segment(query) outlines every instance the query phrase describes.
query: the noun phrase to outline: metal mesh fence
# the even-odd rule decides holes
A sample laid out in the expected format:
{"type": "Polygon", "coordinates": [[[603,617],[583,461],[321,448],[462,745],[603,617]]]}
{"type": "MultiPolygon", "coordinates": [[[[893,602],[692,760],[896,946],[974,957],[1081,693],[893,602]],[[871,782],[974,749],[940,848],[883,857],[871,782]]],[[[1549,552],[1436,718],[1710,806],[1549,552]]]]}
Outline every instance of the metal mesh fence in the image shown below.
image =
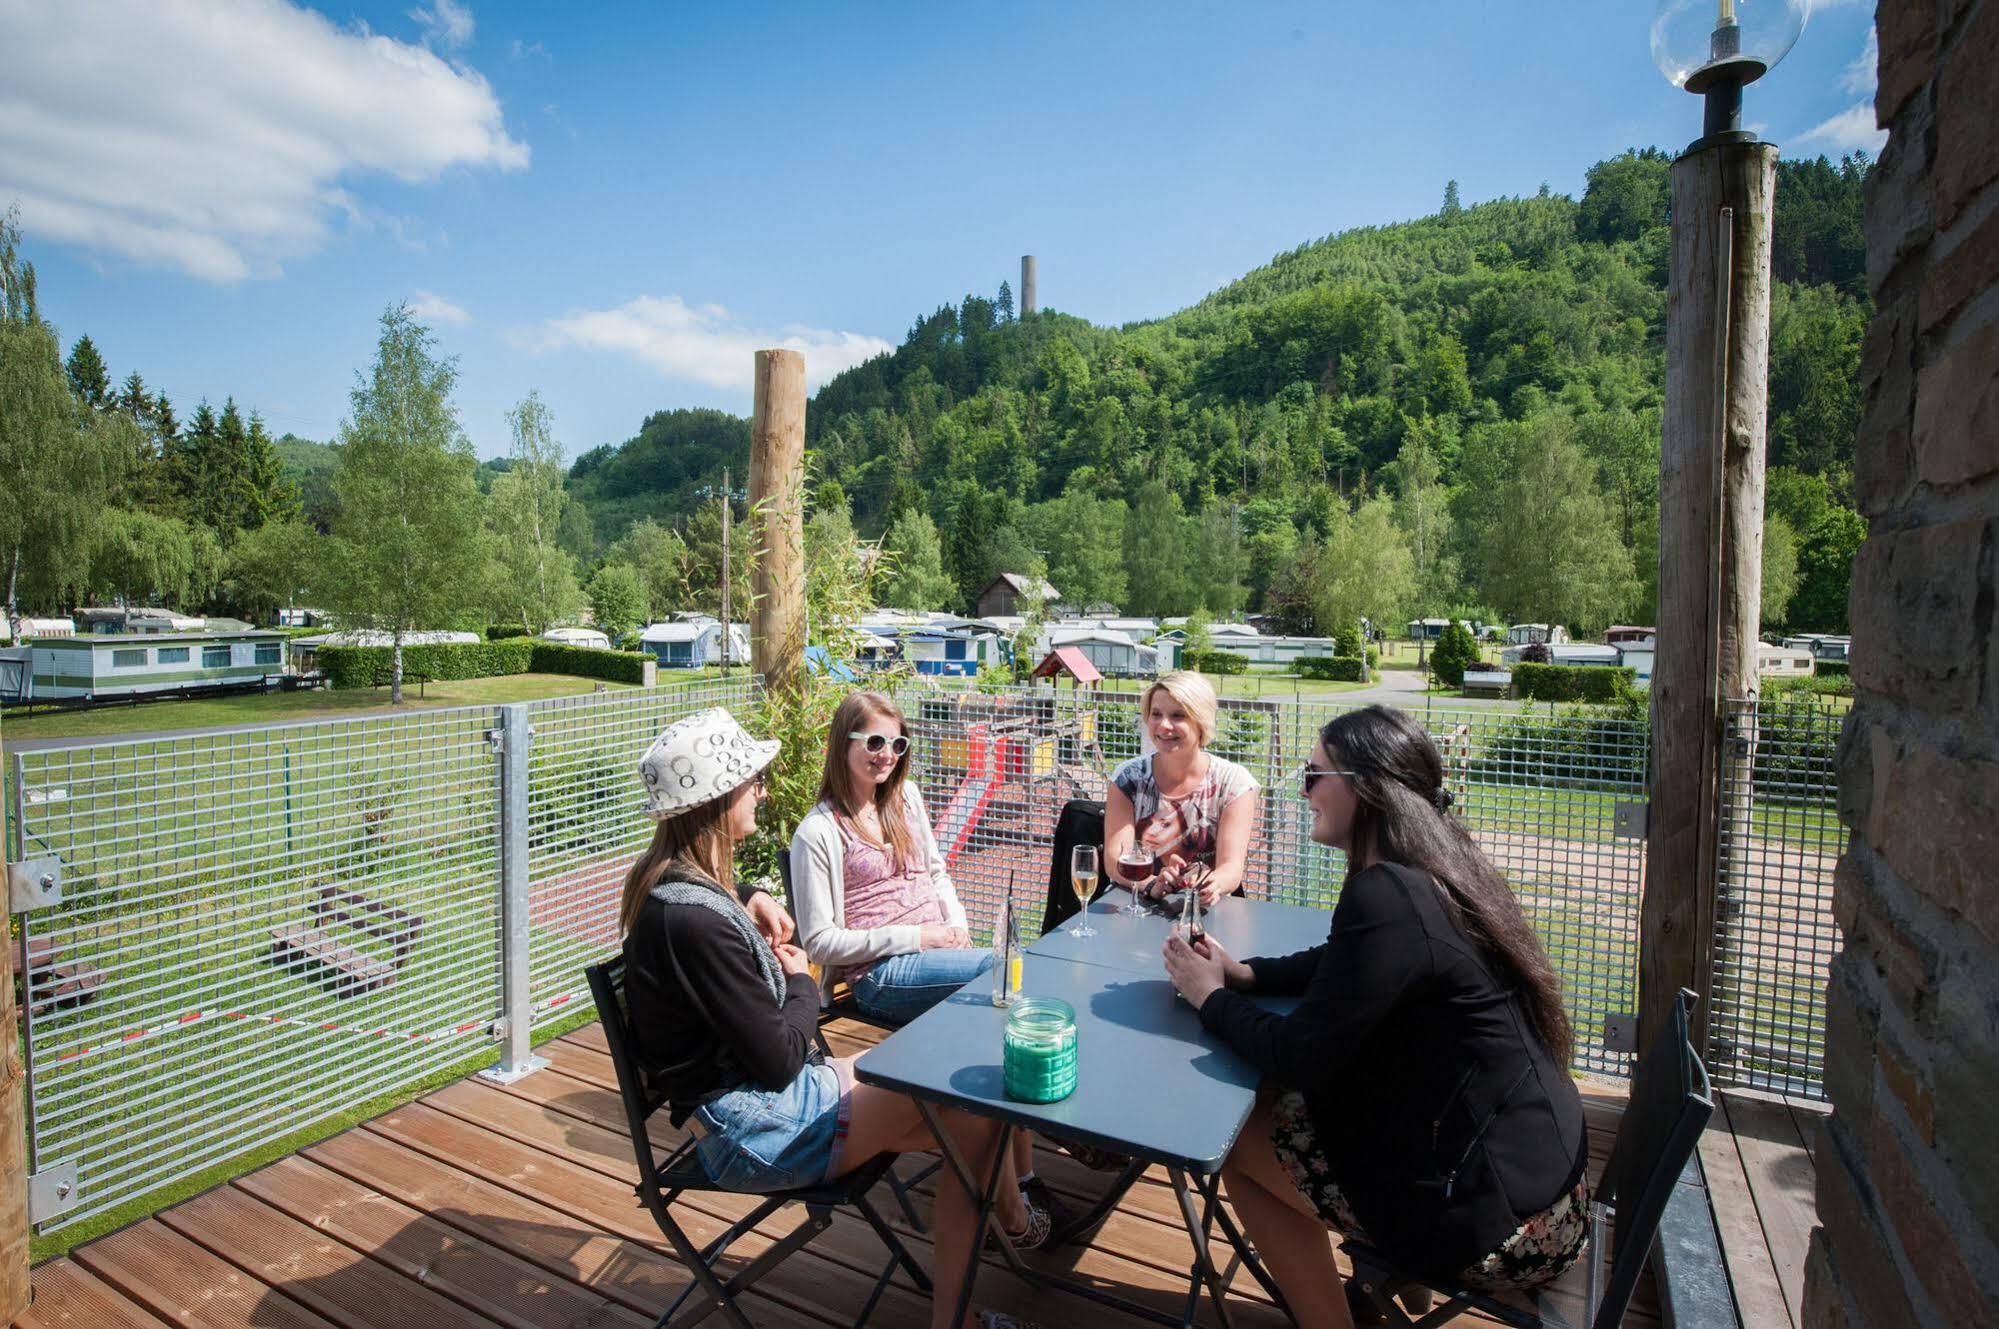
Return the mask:
{"type": "Polygon", "coordinates": [[[495,756],[487,739],[495,711],[474,708],[14,752],[11,763],[16,853],[62,861],[62,901],[20,918],[27,966],[25,1025],[34,1166],[61,1210],[40,1224],[57,1228],[420,1078],[486,1047],[497,1010],[495,756]]]}
{"type": "Polygon", "coordinates": [[[1717,897],[1709,1026],[1710,1068],[1716,1082],[1823,1098],[1824,990],[1839,938],[1832,911],[1832,875],[1847,835],[1837,813],[1835,752],[1844,716],[1810,702],[1731,702],[1724,734],[1717,897]]]}
{"type": "Polygon", "coordinates": [[[528,762],[530,1002],[536,1026],[559,1017],[585,993],[581,969],[618,949],[621,939],[617,913],[625,872],[650,840],[655,825],[643,812],[643,794],[635,774],[640,757],[665,725],[700,710],[725,705],[743,719],[755,690],[755,678],[745,672],[727,680],[717,678],[650,689],[544,700],[530,704],[531,741],[528,762]]]}
{"type": "MultiPolygon", "coordinates": [[[[1556,713],[1549,709],[1433,708],[1416,713],[1446,753],[1457,811],[1518,893],[1561,974],[1577,1031],[1577,1068],[1623,1074],[1627,1055],[1601,1045],[1607,1019],[1636,1011],[1637,943],[1644,842],[1619,832],[1618,806],[1643,799],[1648,745],[1645,718],[1617,713],[1556,713]]],[[[912,684],[897,696],[916,733],[916,773],[975,931],[984,936],[1002,893],[1011,886],[1031,931],[1039,922],[1056,820],[1070,797],[1101,799],[1115,766],[1141,753],[1137,691],[1016,689],[989,692],[912,684]]],[[[1313,843],[1296,776],[1327,721],[1355,707],[1321,699],[1223,699],[1213,752],[1245,766],[1263,789],[1246,886],[1251,896],[1331,908],[1345,870],[1341,855],[1313,843]]]]}

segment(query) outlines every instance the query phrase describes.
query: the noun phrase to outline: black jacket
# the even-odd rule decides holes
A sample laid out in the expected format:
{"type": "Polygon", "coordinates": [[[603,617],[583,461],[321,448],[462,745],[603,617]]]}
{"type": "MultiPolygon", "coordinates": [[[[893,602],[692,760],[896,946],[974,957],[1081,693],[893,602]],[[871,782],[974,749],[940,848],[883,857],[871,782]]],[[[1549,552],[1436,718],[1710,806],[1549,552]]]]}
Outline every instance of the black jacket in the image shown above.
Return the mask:
{"type": "Polygon", "coordinates": [[[1453,924],[1438,888],[1427,875],[1400,865],[1382,863],[1353,876],[1342,891],[1325,944],[1288,957],[1251,959],[1256,992],[1303,996],[1295,1012],[1280,1018],[1233,991],[1217,991],[1201,1007],[1202,1023],[1280,1084],[1301,1091],[1331,1172],[1372,1241],[1412,1271],[1450,1276],[1497,1247],[1525,1220],[1553,1203],[1580,1178],[1588,1155],[1580,1098],[1573,1080],[1534,1033],[1525,1007],[1490,958],[1453,924]]]}
{"type": "MultiPolygon", "coordinates": [[[[788,1085],[817,1053],[814,1037],[819,1013],[819,990],[809,975],[787,975],[784,1004],[774,1002],[754,953],[728,921],[712,910],[685,905],[667,905],[649,895],[625,942],[626,990],[638,1063],[667,1095],[676,1127],[696,1107],[747,1084],[774,1091],[788,1085]]],[[[722,886],[703,876],[673,865],[662,879],[689,882],[725,895],[722,886]]]]}

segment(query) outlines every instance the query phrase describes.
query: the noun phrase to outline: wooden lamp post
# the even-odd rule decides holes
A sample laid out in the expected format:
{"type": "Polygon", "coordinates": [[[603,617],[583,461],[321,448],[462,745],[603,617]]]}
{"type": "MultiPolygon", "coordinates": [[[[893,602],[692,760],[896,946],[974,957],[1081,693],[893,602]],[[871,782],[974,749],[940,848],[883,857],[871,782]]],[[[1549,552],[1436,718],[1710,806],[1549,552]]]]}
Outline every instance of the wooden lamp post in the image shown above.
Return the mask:
{"type": "Polygon", "coordinates": [[[1666,1023],[1675,992],[1686,986],[1702,995],[1695,1013],[1694,1044],[1704,1049],[1719,876],[1719,803],[1725,789],[1748,790],[1724,766],[1750,760],[1745,747],[1724,744],[1728,701],[1756,696],[1767,402],[1772,206],[1778,150],[1741,126],[1742,90],[1786,56],[1802,30],[1809,0],[1659,0],[1651,31],[1652,54],[1668,81],[1705,98],[1704,134],[1674,161],[1671,173],[1671,262],[1667,314],[1667,363],[1661,462],[1658,633],[1652,689],[1646,868],[1640,944],[1640,1048],[1666,1023]]]}

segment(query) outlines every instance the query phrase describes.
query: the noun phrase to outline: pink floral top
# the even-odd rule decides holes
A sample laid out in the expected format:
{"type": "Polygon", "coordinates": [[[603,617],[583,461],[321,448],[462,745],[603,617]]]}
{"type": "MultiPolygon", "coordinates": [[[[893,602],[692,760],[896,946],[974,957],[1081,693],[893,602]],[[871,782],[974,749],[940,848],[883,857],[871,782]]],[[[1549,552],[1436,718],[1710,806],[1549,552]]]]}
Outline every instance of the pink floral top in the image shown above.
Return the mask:
{"type": "MultiPolygon", "coordinates": [[[[861,930],[897,925],[947,925],[949,916],[922,857],[914,857],[898,872],[892,848],[872,844],[854,829],[846,816],[835,811],[844,846],[844,927],[861,930]]],[[[866,973],[873,962],[848,967],[844,973],[850,981],[866,973]]]]}

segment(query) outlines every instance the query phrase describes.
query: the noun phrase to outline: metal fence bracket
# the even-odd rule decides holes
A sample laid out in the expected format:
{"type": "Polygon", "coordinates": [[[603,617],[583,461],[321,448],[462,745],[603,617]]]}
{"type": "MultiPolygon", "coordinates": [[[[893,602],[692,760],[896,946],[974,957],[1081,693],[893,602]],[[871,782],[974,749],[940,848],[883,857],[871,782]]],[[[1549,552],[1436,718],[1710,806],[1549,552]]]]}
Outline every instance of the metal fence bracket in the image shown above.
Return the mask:
{"type": "Polygon", "coordinates": [[[80,1202],[77,1170],[74,1163],[50,1168],[30,1175],[28,1179],[28,1201],[30,1222],[38,1224],[68,1211],[80,1202]]]}
{"type": "Polygon", "coordinates": [[[1625,1013],[1607,1016],[1604,1024],[1603,1047],[1609,1051],[1635,1055],[1639,1049],[1639,1034],[1637,1015],[1625,1013]]]}
{"type": "Polygon", "coordinates": [[[19,914],[60,904],[62,900],[62,866],[59,858],[48,857],[7,864],[7,870],[11,912],[19,914]]]}
{"type": "Polygon", "coordinates": [[[1620,802],[1615,804],[1613,829],[1615,837],[1630,839],[1645,839],[1648,833],[1649,803],[1645,801],[1620,802]]]}

